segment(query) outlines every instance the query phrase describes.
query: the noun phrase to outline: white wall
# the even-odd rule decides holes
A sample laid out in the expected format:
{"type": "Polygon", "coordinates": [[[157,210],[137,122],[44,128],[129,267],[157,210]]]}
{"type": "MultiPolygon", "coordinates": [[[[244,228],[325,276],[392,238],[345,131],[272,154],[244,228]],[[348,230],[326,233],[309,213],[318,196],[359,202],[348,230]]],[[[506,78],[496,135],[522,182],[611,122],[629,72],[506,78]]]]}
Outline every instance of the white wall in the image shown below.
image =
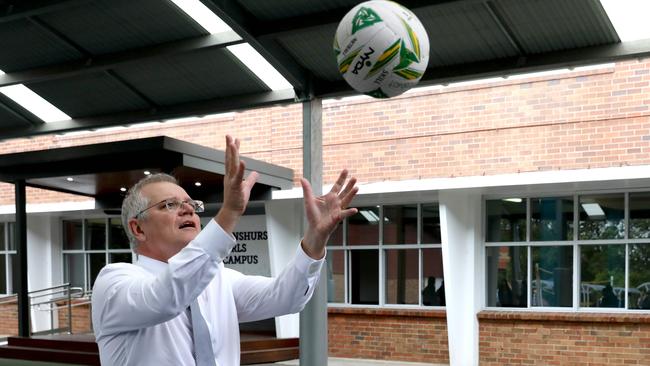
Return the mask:
{"type": "Polygon", "coordinates": [[[482,199],[481,193],[476,190],[444,190],[439,193],[443,263],[444,271],[449,352],[451,366],[470,366],[479,364],[479,339],[477,314],[483,303],[483,286],[481,281],[484,268],[480,235],[482,199]]]}
{"type": "MultiPolygon", "coordinates": [[[[271,276],[277,276],[282,270],[294,255],[301,239],[302,227],[302,200],[294,199],[287,200],[271,200],[265,202],[266,223],[268,238],[271,276]]],[[[276,334],[278,338],[299,337],[299,314],[291,314],[276,318],[276,334]]]]}
{"type": "MultiPolygon", "coordinates": [[[[53,264],[58,263],[60,273],[60,255],[55,262],[53,255],[53,247],[57,244],[60,248],[60,243],[56,244],[59,230],[57,219],[49,216],[27,215],[27,242],[28,264],[28,291],[32,291],[47,288],[53,286],[52,278],[53,270],[53,264]]],[[[51,313],[32,309],[31,313],[32,331],[51,329],[50,314],[51,313]]],[[[44,299],[34,299],[37,301],[44,299]]]]}

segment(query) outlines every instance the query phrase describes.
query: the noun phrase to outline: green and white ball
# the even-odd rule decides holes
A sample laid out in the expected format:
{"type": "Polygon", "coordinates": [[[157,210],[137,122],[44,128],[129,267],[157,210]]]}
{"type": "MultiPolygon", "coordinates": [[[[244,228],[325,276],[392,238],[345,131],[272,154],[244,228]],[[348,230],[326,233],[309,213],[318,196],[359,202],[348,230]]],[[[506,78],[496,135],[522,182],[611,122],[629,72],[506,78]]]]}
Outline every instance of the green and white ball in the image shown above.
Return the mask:
{"type": "Polygon", "coordinates": [[[401,94],[417,84],[426,70],[429,57],[429,40],[425,29],[413,12],[395,2],[382,0],[372,0],[360,4],[351,9],[338,25],[333,44],[339,70],[346,82],[357,91],[378,98],[388,98],[401,94]]]}

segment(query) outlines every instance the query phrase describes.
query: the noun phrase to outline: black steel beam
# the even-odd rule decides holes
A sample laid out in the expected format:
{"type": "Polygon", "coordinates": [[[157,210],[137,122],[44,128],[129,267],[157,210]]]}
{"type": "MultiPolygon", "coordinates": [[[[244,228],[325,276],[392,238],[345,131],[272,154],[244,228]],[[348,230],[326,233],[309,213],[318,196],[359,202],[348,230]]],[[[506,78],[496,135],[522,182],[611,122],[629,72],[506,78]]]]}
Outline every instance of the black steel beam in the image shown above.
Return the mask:
{"type": "Polygon", "coordinates": [[[26,185],[24,180],[18,180],[14,182],[15,190],[15,203],[16,207],[15,220],[15,236],[17,252],[18,264],[17,268],[12,272],[18,276],[16,293],[18,302],[18,328],[19,336],[24,337],[29,337],[30,333],[29,310],[27,264],[27,232],[26,209],[26,185]]]}
{"type": "Polygon", "coordinates": [[[80,6],[93,0],[69,0],[61,1],[39,0],[16,0],[14,1],[2,1],[0,4],[0,23],[12,21],[25,18],[31,16],[35,16],[57,11],[64,10],[73,7],[80,6]]]}
{"type": "Polygon", "coordinates": [[[233,32],[224,32],[224,33],[209,35],[137,49],[72,62],[0,75],[0,87],[17,84],[27,84],[57,79],[110,69],[122,64],[138,62],[152,58],[163,57],[175,54],[193,52],[216,47],[222,48],[231,45],[241,43],[243,39],[233,32]]]}
{"type": "Polygon", "coordinates": [[[191,116],[198,116],[255,107],[260,107],[280,103],[295,102],[295,94],[293,90],[282,90],[280,91],[273,91],[198,102],[186,103],[178,105],[106,115],[68,120],[43,124],[27,129],[21,129],[7,130],[0,133],[2,139],[66,132],[132,124],[191,116]]]}
{"type": "MultiPolygon", "coordinates": [[[[45,123],[30,112],[14,101],[8,97],[1,93],[0,94],[0,107],[4,110],[18,118],[26,122],[26,124],[33,125],[37,125],[45,123]]],[[[0,131],[2,128],[2,121],[0,121],[0,131]]]]}
{"type": "MultiPolygon", "coordinates": [[[[644,40],[583,48],[564,51],[560,51],[523,57],[514,57],[452,66],[427,69],[421,81],[419,86],[451,83],[493,77],[506,77],[510,75],[547,70],[613,62],[628,59],[650,57],[650,39],[644,40]]],[[[315,95],[321,97],[331,97],[358,94],[349,87],[342,79],[340,82],[327,82],[319,81],[315,86],[315,95]]]]}

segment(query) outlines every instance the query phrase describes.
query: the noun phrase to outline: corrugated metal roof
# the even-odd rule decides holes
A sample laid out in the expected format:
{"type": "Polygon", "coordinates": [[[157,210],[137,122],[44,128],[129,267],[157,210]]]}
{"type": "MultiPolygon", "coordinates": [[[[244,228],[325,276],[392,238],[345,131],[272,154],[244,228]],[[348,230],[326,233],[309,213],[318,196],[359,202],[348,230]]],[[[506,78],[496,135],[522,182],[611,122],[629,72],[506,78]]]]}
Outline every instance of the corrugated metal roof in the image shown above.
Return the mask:
{"type": "MultiPolygon", "coordinates": [[[[0,87],[23,83],[75,119],[46,125],[5,98],[0,96],[0,138],[93,128],[196,114],[197,108],[207,114],[275,103],[354,93],[338,73],[331,45],[338,22],[359,0],[245,0],[200,0],[233,27],[238,34],[210,35],[168,0],[60,0],[48,2],[17,2],[0,13],[0,69],[8,73],[0,76],[0,87]],[[293,84],[294,91],[271,91],[245,66],[223,49],[229,45],[248,41],[293,84]]],[[[524,72],[650,55],[650,40],[637,43],[632,47],[621,45],[612,25],[598,0],[446,0],[432,2],[419,0],[399,0],[401,4],[414,11],[425,26],[431,43],[429,65],[420,85],[524,72]]]]}

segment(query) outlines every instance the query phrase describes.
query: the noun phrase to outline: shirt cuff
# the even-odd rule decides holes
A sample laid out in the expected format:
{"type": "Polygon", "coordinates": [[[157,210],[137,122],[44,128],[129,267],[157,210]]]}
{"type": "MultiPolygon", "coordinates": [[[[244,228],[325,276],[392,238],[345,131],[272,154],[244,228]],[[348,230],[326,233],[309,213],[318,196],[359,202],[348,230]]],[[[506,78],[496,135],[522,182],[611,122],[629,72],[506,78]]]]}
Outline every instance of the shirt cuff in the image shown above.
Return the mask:
{"type": "Polygon", "coordinates": [[[201,248],[213,259],[220,262],[230,254],[230,252],[235,245],[236,241],[233,235],[228,233],[212,218],[210,221],[194,239],[193,244],[201,248]]]}
{"type": "Polygon", "coordinates": [[[325,261],[327,255],[327,251],[322,259],[316,260],[308,256],[303,249],[301,245],[298,245],[295,258],[295,266],[300,272],[305,273],[310,277],[319,275],[322,267],[325,261]]]}

